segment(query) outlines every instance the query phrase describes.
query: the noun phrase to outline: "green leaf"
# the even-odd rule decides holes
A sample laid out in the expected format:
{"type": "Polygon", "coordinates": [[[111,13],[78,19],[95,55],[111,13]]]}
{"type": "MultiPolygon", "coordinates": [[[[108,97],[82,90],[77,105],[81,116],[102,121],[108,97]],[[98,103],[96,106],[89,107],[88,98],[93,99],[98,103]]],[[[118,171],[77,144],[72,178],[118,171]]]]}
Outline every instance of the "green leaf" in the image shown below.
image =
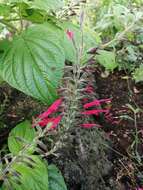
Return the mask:
{"type": "Polygon", "coordinates": [[[49,165],[48,167],[49,183],[49,189],[52,190],[67,190],[66,183],[65,185],[64,179],[61,173],[56,166],[52,164],[53,165],[49,165]]]}
{"type": "Polygon", "coordinates": [[[2,59],[0,66],[0,74],[4,80],[8,82],[12,86],[25,93],[46,103],[51,104],[57,97],[56,90],[63,75],[63,71],[65,59],[64,51],[60,44],[59,39],[56,35],[43,24],[39,25],[32,26],[21,34],[20,36],[15,37],[12,43],[12,47],[8,49],[5,53],[2,59]]]}
{"type": "MultiPolygon", "coordinates": [[[[48,190],[48,172],[46,164],[43,162],[41,160],[38,156],[32,155],[30,157],[32,167],[30,167],[23,162],[18,162],[13,164],[12,166],[12,170],[16,172],[14,173],[20,174],[20,176],[19,178],[15,176],[11,175],[9,175],[8,180],[11,185],[11,189],[16,190],[48,190]],[[33,163],[32,161],[33,159],[33,163]]],[[[5,181],[2,189],[5,190],[9,190],[6,182],[5,181]]]]}
{"type": "Polygon", "coordinates": [[[64,5],[64,1],[62,0],[30,0],[32,1],[28,0],[7,0],[7,2],[16,4],[19,3],[17,4],[21,3],[20,4],[24,3],[28,5],[30,9],[35,9],[44,11],[48,12],[46,11],[55,11],[63,7],[64,5]]]}
{"type": "MultiPolygon", "coordinates": [[[[12,130],[9,135],[8,140],[8,145],[9,149],[12,154],[17,155],[19,152],[20,151],[28,144],[32,142],[35,137],[35,129],[31,127],[31,123],[29,121],[25,121],[19,124],[13,129],[12,130]]],[[[34,148],[33,146],[30,150],[27,150],[27,152],[31,154],[32,152],[33,154],[34,148]]]]}
{"type": "Polygon", "coordinates": [[[75,63],[76,59],[76,53],[75,49],[71,40],[69,40],[66,34],[67,33],[65,33],[61,41],[61,46],[63,47],[65,54],[66,60],[71,61],[69,62],[75,63]]]}
{"type": "Polygon", "coordinates": [[[8,16],[10,12],[11,9],[10,6],[4,4],[0,4],[0,16],[8,16]]]}
{"type": "Polygon", "coordinates": [[[113,71],[118,65],[115,59],[115,53],[110,51],[100,50],[98,51],[98,55],[96,55],[97,60],[101,65],[105,67],[106,70],[113,71]]]}
{"type": "Polygon", "coordinates": [[[0,42],[0,59],[4,53],[11,47],[11,42],[6,39],[2,40],[0,42]]]}
{"type": "Polygon", "coordinates": [[[44,23],[44,25],[50,33],[52,33],[57,38],[59,42],[61,47],[63,48],[65,55],[65,59],[71,62],[75,62],[76,60],[76,54],[75,49],[71,40],[68,39],[66,32],[66,28],[63,28],[61,25],[61,23],[56,24],[57,20],[55,20],[55,23],[51,22],[44,23]]]}
{"type": "Polygon", "coordinates": [[[3,80],[0,76],[0,85],[3,81],[3,80]]]}
{"type": "Polygon", "coordinates": [[[72,24],[68,22],[64,22],[62,23],[58,23],[59,25],[59,27],[61,27],[64,33],[63,36],[63,38],[61,38],[61,45],[63,48],[65,52],[66,58],[66,60],[70,61],[74,63],[76,60],[76,51],[74,46],[72,40],[69,39],[66,33],[68,29],[69,30],[71,31],[74,32],[74,38],[78,35],[78,36],[75,40],[77,42],[76,40],[78,39],[79,40],[79,38],[78,38],[79,36],[78,34],[79,34],[79,32],[78,28],[77,28],[72,24]]]}
{"type": "Polygon", "coordinates": [[[54,11],[60,8],[64,5],[63,0],[43,0],[45,1],[41,0],[32,0],[34,1],[30,2],[31,6],[31,8],[40,9],[45,11],[52,10],[54,11]]]}
{"type": "Polygon", "coordinates": [[[27,6],[24,7],[23,5],[22,9],[23,7],[22,12],[22,16],[24,19],[25,20],[31,21],[33,23],[43,23],[45,18],[44,18],[43,14],[42,16],[39,9],[39,11],[37,10],[27,8],[27,6]]]}
{"type": "Polygon", "coordinates": [[[141,65],[140,66],[140,67],[136,69],[135,70],[134,75],[133,73],[133,78],[134,78],[136,82],[140,82],[143,81],[143,64],[141,65]]]}
{"type": "MultiPolygon", "coordinates": [[[[5,40],[0,41],[0,63],[1,65],[1,60],[4,53],[10,48],[11,44],[8,40],[4,39],[5,40]]],[[[1,75],[1,72],[0,75],[0,84],[4,81],[1,75]]]]}

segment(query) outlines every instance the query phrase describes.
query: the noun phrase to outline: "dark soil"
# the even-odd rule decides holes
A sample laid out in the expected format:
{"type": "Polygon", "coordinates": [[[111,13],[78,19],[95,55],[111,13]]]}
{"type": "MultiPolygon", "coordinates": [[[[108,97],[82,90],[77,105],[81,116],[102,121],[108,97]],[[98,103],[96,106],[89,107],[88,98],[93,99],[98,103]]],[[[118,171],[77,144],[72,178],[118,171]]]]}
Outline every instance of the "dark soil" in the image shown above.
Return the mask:
{"type": "Polygon", "coordinates": [[[100,98],[112,98],[111,111],[111,116],[115,124],[113,124],[111,119],[111,124],[105,125],[103,129],[106,131],[108,137],[112,140],[114,152],[112,159],[112,162],[114,162],[114,175],[116,176],[116,180],[122,185],[123,182],[125,189],[133,189],[136,187],[141,187],[143,182],[143,138],[142,140],[143,134],[143,113],[142,111],[137,114],[137,127],[139,132],[138,135],[139,141],[137,147],[138,156],[135,156],[135,150],[133,144],[135,141],[135,130],[134,115],[127,105],[128,104],[135,108],[140,107],[138,108],[143,109],[143,83],[135,84],[133,80],[123,72],[115,72],[106,78],[102,78],[102,71],[97,70],[95,74],[96,81],[97,85],[97,92],[100,98]],[[127,118],[123,118],[124,116],[128,117],[128,116],[133,118],[133,121],[127,118]]]}
{"type": "Polygon", "coordinates": [[[45,106],[29,97],[25,95],[21,92],[15,89],[4,83],[0,87],[0,143],[1,143],[8,138],[7,137],[11,129],[24,120],[28,119],[31,120],[32,116],[33,116],[39,113],[46,108],[45,107],[45,106]]]}

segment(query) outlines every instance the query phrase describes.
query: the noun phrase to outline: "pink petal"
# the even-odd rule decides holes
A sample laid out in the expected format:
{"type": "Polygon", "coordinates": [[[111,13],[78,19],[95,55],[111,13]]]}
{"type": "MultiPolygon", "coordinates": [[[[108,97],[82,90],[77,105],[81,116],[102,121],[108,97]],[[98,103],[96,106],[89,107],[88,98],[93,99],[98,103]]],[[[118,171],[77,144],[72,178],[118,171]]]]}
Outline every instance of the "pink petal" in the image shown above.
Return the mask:
{"type": "Polygon", "coordinates": [[[57,100],[47,109],[48,110],[38,116],[38,118],[43,119],[47,117],[51,114],[57,111],[58,107],[61,105],[62,101],[62,99],[59,99],[57,100]]]}
{"type": "Polygon", "coordinates": [[[95,100],[91,102],[84,105],[84,108],[88,108],[94,106],[100,106],[101,103],[106,102],[104,103],[111,102],[111,99],[102,99],[100,100],[95,100]]]}
{"type": "Polygon", "coordinates": [[[52,121],[53,125],[49,128],[52,129],[56,129],[57,125],[61,122],[62,116],[61,115],[55,118],[52,118],[52,121]]]}
{"type": "Polygon", "coordinates": [[[83,112],[80,114],[89,115],[93,115],[91,114],[96,115],[97,115],[98,117],[99,113],[105,113],[109,112],[109,110],[105,110],[101,109],[103,110],[91,110],[83,112]]]}
{"type": "Polygon", "coordinates": [[[98,100],[101,102],[99,103],[105,102],[106,103],[110,103],[111,102],[111,98],[107,98],[109,99],[104,99],[98,100]]]}
{"type": "Polygon", "coordinates": [[[95,127],[99,128],[103,127],[97,124],[92,124],[86,123],[88,124],[81,124],[81,127],[86,128],[92,128],[95,127]]]}
{"type": "Polygon", "coordinates": [[[38,125],[41,127],[45,127],[46,126],[50,123],[51,123],[50,129],[48,130],[55,129],[56,129],[57,126],[60,122],[62,118],[61,114],[60,116],[58,116],[54,118],[49,118],[43,119],[36,124],[35,125],[35,126],[38,125]]]}
{"type": "Polygon", "coordinates": [[[67,29],[66,33],[69,39],[72,40],[74,36],[74,33],[72,31],[68,30],[67,29]]]}
{"type": "Polygon", "coordinates": [[[50,119],[48,118],[49,119],[44,119],[38,122],[37,124],[42,127],[45,127],[48,123],[52,121],[51,117],[50,119]]]}
{"type": "Polygon", "coordinates": [[[98,100],[94,100],[93,102],[87,103],[84,105],[84,108],[88,108],[94,106],[99,106],[100,105],[100,101],[98,100]]]}

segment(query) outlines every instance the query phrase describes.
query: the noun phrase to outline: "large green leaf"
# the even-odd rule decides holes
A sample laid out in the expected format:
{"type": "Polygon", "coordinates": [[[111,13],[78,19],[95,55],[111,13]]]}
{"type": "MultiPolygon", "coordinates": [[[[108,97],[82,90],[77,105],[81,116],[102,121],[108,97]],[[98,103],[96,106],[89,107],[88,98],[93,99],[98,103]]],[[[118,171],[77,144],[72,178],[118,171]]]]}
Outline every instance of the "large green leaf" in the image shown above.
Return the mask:
{"type": "MultiPolygon", "coordinates": [[[[35,137],[35,129],[31,127],[31,125],[29,121],[25,121],[19,124],[13,129],[12,130],[9,135],[8,140],[8,145],[9,149],[12,154],[17,155],[26,145],[31,143],[35,137]]],[[[32,153],[34,149],[33,150],[33,146],[30,150],[27,150],[27,152],[32,153]]]]}
{"type": "Polygon", "coordinates": [[[56,10],[60,8],[64,5],[63,0],[34,0],[29,3],[31,3],[31,7],[34,8],[44,10],[46,11],[51,10],[56,10]]]}
{"type": "Polygon", "coordinates": [[[55,165],[52,164],[48,166],[49,183],[49,189],[52,190],[67,190],[66,183],[65,185],[64,179],[61,173],[55,165]]]}
{"type": "Polygon", "coordinates": [[[25,3],[30,6],[29,7],[29,8],[42,10],[47,12],[47,11],[51,10],[49,11],[56,11],[58,9],[62,8],[64,5],[64,0],[6,0],[7,2],[12,3],[25,3]]]}
{"type": "MultiPolygon", "coordinates": [[[[76,52],[72,42],[73,41],[69,39],[66,32],[70,28],[65,26],[64,28],[63,26],[65,22],[64,23],[58,22],[57,24],[53,23],[48,22],[50,23],[45,23],[45,25],[51,33],[52,32],[59,40],[60,44],[64,51],[65,55],[65,59],[71,62],[75,62],[76,60],[76,52]]],[[[57,22],[57,20],[54,21],[57,22]]]]}
{"type": "MultiPolygon", "coordinates": [[[[16,172],[14,173],[20,174],[20,176],[19,178],[15,176],[9,174],[9,176],[7,179],[9,183],[10,185],[11,183],[11,189],[16,190],[48,190],[48,172],[47,167],[45,163],[41,161],[41,159],[37,156],[32,155],[32,156],[28,157],[30,158],[32,167],[29,165],[23,162],[18,162],[13,164],[12,166],[12,170],[16,172]],[[33,163],[32,161],[33,159],[33,163]]],[[[5,180],[2,190],[9,190],[8,185],[5,180]]]]}
{"type": "Polygon", "coordinates": [[[96,55],[96,58],[101,65],[105,67],[106,70],[113,71],[118,65],[118,63],[116,61],[116,57],[114,52],[103,50],[99,50],[98,53],[98,55],[96,55]]]}
{"type": "Polygon", "coordinates": [[[0,69],[1,75],[9,84],[18,89],[22,91],[28,95],[30,95],[44,102],[49,104],[53,102],[57,97],[56,93],[56,89],[62,77],[65,59],[65,55],[63,49],[60,44],[59,39],[55,34],[44,25],[36,25],[31,27],[25,31],[19,36],[15,37],[12,43],[12,47],[7,51],[5,52],[2,60],[0,65],[0,69]]]}

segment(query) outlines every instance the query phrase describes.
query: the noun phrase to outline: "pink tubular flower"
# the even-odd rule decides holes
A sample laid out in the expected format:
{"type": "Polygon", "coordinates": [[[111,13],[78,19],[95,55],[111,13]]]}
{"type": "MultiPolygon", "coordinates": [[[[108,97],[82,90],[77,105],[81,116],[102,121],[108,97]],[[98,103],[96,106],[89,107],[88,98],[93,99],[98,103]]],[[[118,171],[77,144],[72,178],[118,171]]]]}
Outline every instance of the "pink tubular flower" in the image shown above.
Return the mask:
{"type": "Polygon", "coordinates": [[[50,121],[51,123],[51,119],[49,118],[45,118],[40,121],[35,124],[38,125],[42,127],[46,126],[50,121]]]}
{"type": "Polygon", "coordinates": [[[103,103],[106,103],[111,102],[111,99],[103,99],[99,100],[95,100],[89,103],[86,103],[84,106],[84,108],[89,108],[93,106],[100,106],[102,102],[103,103]]]}
{"type": "Polygon", "coordinates": [[[51,123],[51,125],[49,129],[50,130],[56,129],[57,126],[60,122],[62,118],[62,115],[60,115],[56,117],[49,117],[49,115],[55,113],[58,109],[62,102],[62,99],[59,99],[57,100],[49,107],[47,111],[43,113],[38,116],[38,121],[31,126],[33,127],[37,126],[44,127],[51,123]]]}
{"type": "Polygon", "coordinates": [[[81,113],[81,114],[88,115],[97,115],[97,116],[101,113],[108,113],[110,111],[108,110],[102,109],[100,110],[89,110],[81,113]]]}
{"type": "Polygon", "coordinates": [[[48,125],[50,122],[51,124],[50,129],[56,129],[57,126],[60,122],[62,118],[61,114],[60,116],[58,116],[54,118],[50,118],[44,119],[38,122],[37,125],[41,126],[39,127],[44,127],[48,125]]]}
{"type": "Polygon", "coordinates": [[[56,129],[57,125],[59,124],[62,119],[62,118],[61,114],[59,117],[58,115],[55,119],[54,117],[52,123],[54,124],[49,128],[52,129],[56,129]]]}
{"type": "Polygon", "coordinates": [[[143,188],[137,188],[134,190],[143,190],[143,188]]]}
{"type": "Polygon", "coordinates": [[[81,124],[81,127],[90,129],[91,128],[95,127],[99,128],[103,127],[97,124],[92,124],[88,123],[86,124],[81,124]]]}
{"type": "Polygon", "coordinates": [[[38,116],[38,118],[43,119],[49,116],[50,114],[55,113],[61,104],[62,103],[62,99],[59,99],[57,100],[47,109],[48,110],[38,116]]]}
{"type": "Polygon", "coordinates": [[[68,30],[67,29],[66,33],[69,39],[72,40],[73,40],[74,34],[72,31],[68,30]]]}

